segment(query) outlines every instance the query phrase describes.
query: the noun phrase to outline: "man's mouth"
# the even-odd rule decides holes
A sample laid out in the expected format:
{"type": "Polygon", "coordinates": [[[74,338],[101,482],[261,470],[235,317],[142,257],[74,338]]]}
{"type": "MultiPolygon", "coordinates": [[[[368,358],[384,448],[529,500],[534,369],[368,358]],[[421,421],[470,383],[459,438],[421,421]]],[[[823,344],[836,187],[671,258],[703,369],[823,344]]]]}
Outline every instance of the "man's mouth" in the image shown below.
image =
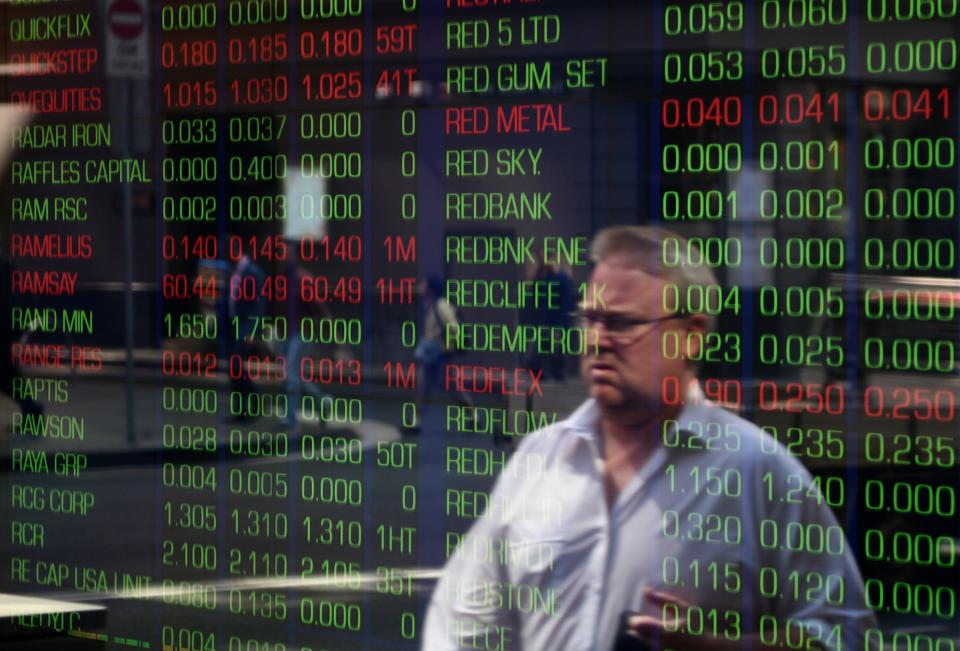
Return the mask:
{"type": "Polygon", "coordinates": [[[596,377],[600,377],[611,374],[615,371],[615,367],[611,364],[600,362],[594,362],[589,365],[589,374],[591,378],[596,377]]]}

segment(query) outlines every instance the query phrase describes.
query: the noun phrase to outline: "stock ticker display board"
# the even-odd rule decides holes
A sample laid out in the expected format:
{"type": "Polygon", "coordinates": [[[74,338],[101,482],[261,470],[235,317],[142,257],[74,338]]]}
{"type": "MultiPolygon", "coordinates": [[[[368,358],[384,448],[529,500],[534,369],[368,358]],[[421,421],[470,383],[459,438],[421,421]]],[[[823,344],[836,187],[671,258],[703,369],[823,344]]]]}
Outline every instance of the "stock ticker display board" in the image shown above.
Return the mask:
{"type": "MultiPolygon", "coordinates": [[[[182,0],[10,0],[0,5],[1,250],[4,270],[0,634],[7,647],[282,651],[426,649],[427,605],[448,559],[467,556],[491,567],[531,562],[508,538],[464,539],[482,512],[502,520],[523,516],[529,495],[490,491],[534,430],[557,428],[591,392],[578,368],[613,332],[601,287],[591,281],[590,241],[605,227],[640,224],[664,227],[652,265],[713,273],[709,283],[665,282],[649,313],[677,317],[657,324],[645,372],[658,378],[657,404],[673,415],[690,406],[684,383],[657,370],[678,362],[697,366],[702,395],[763,431],[756,465],[713,465],[710,454],[742,455],[737,427],[693,420],[683,438],[668,419],[650,435],[661,448],[705,455],[660,469],[666,495],[712,499],[718,511],[666,506],[645,540],[622,540],[657,560],[645,586],[691,595],[652,614],[665,634],[756,649],[875,649],[883,651],[955,651],[960,645],[960,488],[958,211],[960,112],[960,0],[182,0]],[[844,627],[770,615],[760,601],[849,609],[860,594],[872,621],[848,641],[844,627]],[[774,516],[720,515],[749,497],[774,516]],[[813,504],[836,519],[824,525],[788,515],[813,504]],[[743,550],[787,558],[785,567],[743,562],[743,550]],[[862,577],[833,573],[832,560],[853,557],[862,577]],[[784,474],[756,469],[790,457],[798,471],[784,474]],[[670,555],[675,542],[705,550],[701,556],[670,555]],[[716,322],[712,330],[684,329],[690,319],[716,322]],[[595,312],[592,326],[570,315],[577,309],[595,312]],[[789,558],[813,559],[792,572],[789,558]]],[[[536,580],[462,581],[444,599],[512,619],[567,617],[576,595],[536,580]]],[[[520,649],[521,628],[462,621],[446,624],[456,648],[520,649]]],[[[566,548],[554,545],[539,569],[555,575],[566,548]]],[[[528,463],[513,474],[549,473],[528,463]]]]}

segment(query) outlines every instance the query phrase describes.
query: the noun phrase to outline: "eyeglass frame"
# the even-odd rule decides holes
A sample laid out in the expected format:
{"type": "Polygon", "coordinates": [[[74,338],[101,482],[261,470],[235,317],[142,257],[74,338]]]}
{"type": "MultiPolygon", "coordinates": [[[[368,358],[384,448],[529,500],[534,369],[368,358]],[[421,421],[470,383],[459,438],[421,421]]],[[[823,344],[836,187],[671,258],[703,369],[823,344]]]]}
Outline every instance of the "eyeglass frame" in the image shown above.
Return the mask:
{"type": "Polygon", "coordinates": [[[614,341],[621,345],[631,343],[638,335],[630,336],[630,331],[645,325],[678,319],[684,319],[687,315],[677,314],[672,314],[652,319],[631,317],[621,314],[581,310],[570,311],[569,316],[581,322],[586,322],[588,328],[594,328],[602,324],[605,333],[614,341]],[[611,318],[621,319],[626,323],[619,332],[610,328],[609,323],[611,318]]]}

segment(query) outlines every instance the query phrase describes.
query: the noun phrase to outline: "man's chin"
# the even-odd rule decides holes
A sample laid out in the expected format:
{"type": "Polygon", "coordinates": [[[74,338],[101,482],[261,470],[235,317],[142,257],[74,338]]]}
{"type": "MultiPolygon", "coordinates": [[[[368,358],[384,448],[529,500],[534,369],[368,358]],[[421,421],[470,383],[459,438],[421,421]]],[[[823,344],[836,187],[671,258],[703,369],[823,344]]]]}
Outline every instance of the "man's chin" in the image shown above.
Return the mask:
{"type": "Polygon", "coordinates": [[[601,407],[613,409],[623,406],[625,402],[625,397],[622,392],[608,384],[596,383],[591,385],[590,390],[590,395],[601,407]]]}

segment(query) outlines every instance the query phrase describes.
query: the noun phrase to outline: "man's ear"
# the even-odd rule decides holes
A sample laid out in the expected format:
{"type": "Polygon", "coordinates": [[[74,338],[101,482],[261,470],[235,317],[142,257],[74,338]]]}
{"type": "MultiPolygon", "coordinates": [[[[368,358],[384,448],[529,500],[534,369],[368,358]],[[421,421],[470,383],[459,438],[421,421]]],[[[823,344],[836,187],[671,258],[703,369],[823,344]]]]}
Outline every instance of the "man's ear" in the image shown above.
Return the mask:
{"type": "Polygon", "coordinates": [[[708,332],[708,321],[705,315],[697,313],[686,318],[685,323],[685,329],[687,333],[698,332],[703,336],[697,337],[686,337],[687,347],[686,355],[688,360],[698,360],[701,356],[701,346],[704,342],[705,337],[708,332]]]}

